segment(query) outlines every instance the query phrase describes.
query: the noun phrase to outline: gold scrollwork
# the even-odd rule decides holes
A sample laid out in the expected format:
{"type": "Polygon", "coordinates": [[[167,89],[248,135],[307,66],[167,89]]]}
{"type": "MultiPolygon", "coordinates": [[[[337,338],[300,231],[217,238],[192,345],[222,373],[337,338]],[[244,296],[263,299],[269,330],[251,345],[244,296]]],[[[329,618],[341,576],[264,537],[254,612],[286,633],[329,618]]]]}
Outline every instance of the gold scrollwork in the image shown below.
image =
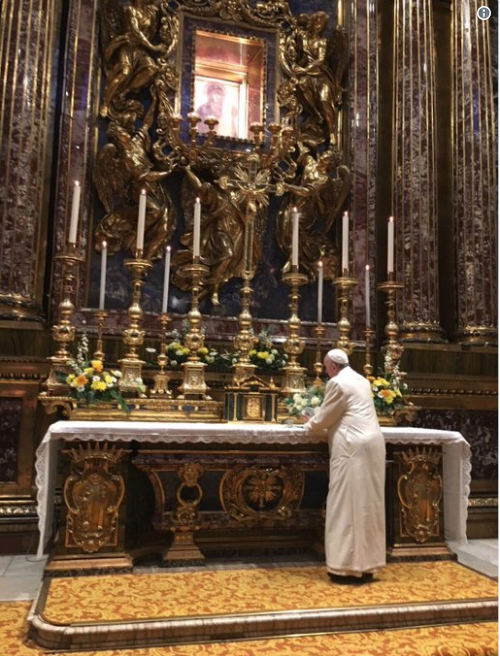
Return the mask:
{"type": "Polygon", "coordinates": [[[292,468],[282,466],[278,468],[241,466],[229,471],[222,479],[220,485],[220,498],[225,511],[234,519],[238,521],[257,519],[274,519],[289,520],[300,504],[302,498],[304,486],[304,473],[292,468]]]}
{"type": "Polygon", "coordinates": [[[410,536],[420,543],[424,543],[434,536],[439,536],[440,503],[443,491],[443,482],[438,468],[442,456],[441,452],[429,447],[413,448],[396,455],[396,459],[402,463],[404,472],[399,478],[397,484],[398,497],[401,504],[401,511],[403,522],[403,530],[410,536]]]}
{"type": "Polygon", "coordinates": [[[119,470],[120,462],[126,451],[106,444],[102,446],[94,445],[80,446],[67,451],[71,460],[71,472],[64,485],[63,494],[67,510],[65,547],[80,547],[86,553],[96,553],[104,547],[115,547],[118,543],[119,510],[124,496],[125,488],[124,482],[119,470]]]}

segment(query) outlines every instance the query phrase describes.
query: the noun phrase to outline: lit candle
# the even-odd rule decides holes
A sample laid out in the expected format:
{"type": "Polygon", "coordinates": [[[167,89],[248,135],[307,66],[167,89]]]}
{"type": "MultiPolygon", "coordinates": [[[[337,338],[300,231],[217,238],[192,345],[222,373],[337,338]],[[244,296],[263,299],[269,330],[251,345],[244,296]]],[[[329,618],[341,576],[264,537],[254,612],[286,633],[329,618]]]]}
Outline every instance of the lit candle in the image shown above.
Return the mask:
{"type": "Polygon", "coordinates": [[[388,247],[387,264],[387,268],[388,274],[394,274],[394,218],[390,215],[388,226],[388,247]]]}
{"type": "Polygon", "coordinates": [[[298,266],[298,255],[299,233],[299,214],[295,206],[292,213],[292,266],[298,266]]]}
{"type": "Polygon", "coordinates": [[[80,200],[81,194],[81,187],[79,181],[75,181],[74,184],[70,225],[68,241],[71,244],[76,244],[79,213],[80,200]]]}
{"type": "Polygon", "coordinates": [[[321,261],[318,264],[318,296],[317,319],[317,323],[320,324],[322,323],[322,316],[323,294],[323,277],[324,273],[323,264],[321,261]]]}
{"type": "Polygon", "coordinates": [[[107,241],[102,241],[101,260],[100,285],[99,306],[99,310],[104,310],[105,300],[106,271],[107,263],[107,241]]]}
{"type": "Polygon", "coordinates": [[[348,251],[349,229],[349,217],[347,212],[344,212],[343,216],[342,231],[342,275],[349,270],[348,251]]]}
{"type": "Polygon", "coordinates": [[[162,313],[166,313],[168,304],[169,280],[170,271],[171,253],[171,247],[167,245],[165,256],[164,281],[163,290],[162,313]]]}
{"type": "Polygon", "coordinates": [[[198,257],[200,254],[200,236],[201,214],[201,205],[200,198],[196,198],[194,209],[194,215],[193,238],[193,256],[198,257]]]}
{"type": "Polygon", "coordinates": [[[138,224],[137,227],[137,240],[136,245],[137,251],[144,251],[144,240],[145,226],[146,212],[147,194],[145,189],[142,189],[140,193],[139,202],[138,224]]]}
{"type": "Polygon", "coordinates": [[[369,327],[371,322],[370,311],[370,266],[367,264],[365,268],[365,294],[366,316],[366,326],[369,327]]]}

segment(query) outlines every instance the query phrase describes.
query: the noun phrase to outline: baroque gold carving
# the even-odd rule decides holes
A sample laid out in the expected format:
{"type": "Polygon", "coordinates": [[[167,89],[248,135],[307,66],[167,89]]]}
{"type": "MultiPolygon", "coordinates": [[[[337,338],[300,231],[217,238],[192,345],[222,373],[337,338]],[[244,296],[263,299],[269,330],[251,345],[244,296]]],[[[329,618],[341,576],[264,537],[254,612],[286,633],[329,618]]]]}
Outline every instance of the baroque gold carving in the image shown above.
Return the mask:
{"type": "Polygon", "coordinates": [[[89,444],[86,448],[81,445],[78,449],[74,448],[67,452],[71,459],[71,472],[64,484],[63,495],[67,510],[65,547],[78,547],[86,553],[95,553],[106,547],[115,547],[118,543],[119,510],[124,496],[125,486],[120,471],[120,462],[126,451],[106,444],[102,446],[89,444]]]}
{"type": "Polygon", "coordinates": [[[442,456],[441,452],[431,447],[423,447],[404,451],[400,454],[396,454],[396,458],[402,462],[404,472],[399,478],[397,483],[398,497],[401,504],[403,530],[421,544],[427,541],[432,537],[439,535],[440,504],[443,491],[443,482],[438,468],[442,456]]]}
{"type": "MultiPolygon", "coordinates": [[[[184,172],[183,199],[185,226],[181,241],[189,250],[191,239],[192,194],[199,193],[202,202],[201,261],[208,266],[207,289],[217,304],[219,286],[242,273],[241,267],[252,273],[260,258],[267,220],[268,194],[286,195],[277,223],[278,244],[288,254],[288,239],[291,205],[300,205],[302,238],[301,267],[312,279],[319,258],[324,257],[326,278],[333,279],[336,251],[330,232],[350,185],[350,171],[341,164],[339,121],[343,90],[342,83],[348,60],[347,35],[342,28],[329,29],[326,12],[293,15],[286,0],[239,1],[229,0],[200,1],[104,0],[101,15],[102,58],[105,80],[101,111],[106,123],[108,142],[98,153],[95,179],[100,199],[107,213],[94,232],[97,250],[105,238],[110,252],[134,249],[139,189],[147,190],[146,230],[144,252],[146,260],[158,257],[176,229],[176,219],[163,181],[174,172],[184,172]],[[276,66],[268,66],[275,76],[277,115],[270,125],[253,124],[248,127],[253,136],[252,148],[238,152],[214,148],[217,120],[211,121],[207,131],[197,126],[201,118],[190,113],[187,130],[183,129],[184,118],[175,114],[173,107],[180,106],[179,59],[186,56],[180,28],[183,15],[214,19],[218,34],[231,35],[234,23],[255,31],[263,28],[276,34],[277,52],[276,66]],[[251,259],[244,253],[245,234],[254,234],[251,259]]],[[[177,252],[172,263],[177,285],[184,289],[190,283],[178,275],[190,253],[177,252]]]]}
{"type": "Polygon", "coordinates": [[[267,467],[249,467],[243,466],[234,469],[227,473],[221,481],[220,490],[221,503],[230,516],[238,521],[244,521],[254,519],[274,519],[289,520],[299,505],[303,494],[304,484],[304,473],[288,467],[282,467],[278,469],[267,467]]]}

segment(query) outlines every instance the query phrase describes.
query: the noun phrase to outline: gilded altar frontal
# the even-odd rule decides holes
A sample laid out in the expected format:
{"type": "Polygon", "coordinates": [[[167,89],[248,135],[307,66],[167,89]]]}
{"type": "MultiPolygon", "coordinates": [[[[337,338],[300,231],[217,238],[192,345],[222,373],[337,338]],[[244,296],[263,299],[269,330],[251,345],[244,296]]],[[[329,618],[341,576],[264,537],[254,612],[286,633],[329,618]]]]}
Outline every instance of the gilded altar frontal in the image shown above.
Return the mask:
{"type": "Polygon", "coordinates": [[[327,438],[307,439],[303,417],[317,413],[325,394],[324,354],[336,347],[349,356],[351,367],[368,379],[386,445],[386,551],[392,560],[448,559],[450,538],[497,538],[498,477],[497,362],[498,355],[497,2],[484,1],[492,16],[484,20],[474,0],[67,0],[4,0],[0,8],[0,134],[3,154],[0,178],[0,554],[48,553],[51,576],[83,571],[130,571],[143,558],[156,558],[165,567],[203,564],[220,553],[321,551],[329,473],[327,438]],[[455,482],[461,502],[457,511],[452,500],[455,482]]]}

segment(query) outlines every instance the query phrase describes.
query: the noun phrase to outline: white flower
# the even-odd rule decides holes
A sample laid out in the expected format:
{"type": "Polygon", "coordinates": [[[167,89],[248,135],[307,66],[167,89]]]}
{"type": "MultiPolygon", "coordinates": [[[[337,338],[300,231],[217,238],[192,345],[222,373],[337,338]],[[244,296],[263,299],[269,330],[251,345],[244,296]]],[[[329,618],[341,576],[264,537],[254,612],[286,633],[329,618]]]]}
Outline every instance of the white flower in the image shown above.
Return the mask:
{"type": "Polygon", "coordinates": [[[170,364],[173,368],[174,367],[178,365],[178,362],[174,360],[170,360],[170,364]]]}
{"type": "Polygon", "coordinates": [[[271,352],[271,354],[275,356],[278,355],[278,351],[276,349],[272,349],[271,352]]]}
{"type": "Polygon", "coordinates": [[[271,357],[269,357],[264,361],[268,364],[271,365],[275,359],[270,356],[271,357]]]}
{"type": "Polygon", "coordinates": [[[93,376],[92,379],[93,383],[94,382],[100,381],[100,377],[98,376],[93,376]]]}
{"type": "Polygon", "coordinates": [[[302,400],[302,397],[300,393],[295,393],[293,397],[294,404],[302,400]]]}
{"type": "Polygon", "coordinates": [[[310,403],[312,407],[316,407],[316,406],[320,405],[320,399],[316,396],[312,396],[310,403]]]}

